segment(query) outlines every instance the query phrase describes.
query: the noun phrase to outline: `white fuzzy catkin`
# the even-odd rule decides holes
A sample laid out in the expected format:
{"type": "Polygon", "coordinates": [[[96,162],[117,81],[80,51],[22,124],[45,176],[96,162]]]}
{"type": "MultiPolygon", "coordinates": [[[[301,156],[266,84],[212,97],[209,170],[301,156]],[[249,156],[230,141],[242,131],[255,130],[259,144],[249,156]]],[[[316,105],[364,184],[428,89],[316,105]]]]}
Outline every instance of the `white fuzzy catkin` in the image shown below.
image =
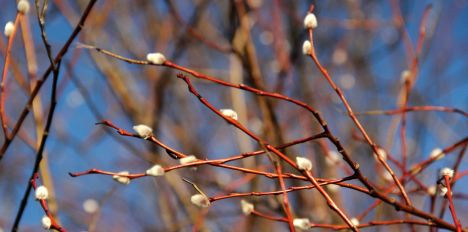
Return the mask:
{"type": "Polygon", "coordinates": [[[377,156],[379,156],[385,161],[387,158],[387,154],[384,149],[380,148],[377,148],[377,153],[375,158],[377,158],[377,156]]]}
{"type": "Polygon", "coordinates": [[[146,174],[152,176],[163,176],[165,173],[165,171],[163,167],[159,165],[155,165],[150,168],[151,169],[146,170],[146,174]]]}
{"type": "Polygon", "coordinates": [[[432,196],[434,196],[436,193],[437,187],[434,185],[430,186],[427,188],[427,193],[432,196]]]}
{"type": "Polygon", "coordinates": [[[221,114],[227,117],[229,117],[235,120],[238,120],[238,116],[237,112],[233,111],[235,110],[229,109],[220,109],[221,114]]]}
{"type": "Polygon", "coordinates": [[[303,54],[306,55],[310,55],[312,50],[312,45],[309,40],[305,40],[303,43],[302,50],[303,54]]]}
{"type": "Polygon", "coordinates": [[[392,177],[391,173],[386,170],[384,170],[383,179],[387,181],[393,181],[393,177],[392,177]]]}
{"type": "Polygon", "coordinates": [[[436,148],[432,150],[430,154],[430,158],[436,158],[434,159],[438,160],[442,159],[445,155],[445,154],[441,148],[436,148]]]}
{"type": "Polygon", "coordinates": [[[149,127],[149,126],[142,124],[137,125],[133,126],[133,130],[141,137],[145,139],[146,139],[152,136],[152,128],[149,127]]]}
{"type": "Polygon", "coordinates": [[[42,226],[44,229],[49,230],[51,227],[52,223],[51,219],[47,216],[43,216],[41,220],[42,226]]]}
{"type": "Polygon", "coordinates": [[[11,36],[11,35],[13,32],[15,28],[14,23],[10,21],[6,23],[4,29],[4,35],[7,37],[11,36]]]}
{"type": "Polygon", "coordinates": [[[130,182],[132,180],[125,175],[129,175],[129,172],[127,171],[124,171],[120,172],[115,175],[114,174],[112,178],[116,181],[122,184],[128,185],[130,182]]]}
{"type": "Polygon", "coordinates": [[[300,156],[296,157],[296,162],[300,170],[311,171],[312,169],[312,162],[308,159],[304,157],[298,157],[300,156]]]}
{"type": "Polygon", "coordinates": [[[191,155],[189,156],[187,156],[183,158],[179,159],[180,164],[182,164],[182,165],[194,162],[198,160],[195,156],[191,155]]]}
{"type": "Polygon", "coordinates": [[[152,63],[152,64],[161,65],[166,61],[166,57],[161,53],[148,53],[146,57],[148,59],[146,60],[152,63]]]}
{"type": "Polygon", "coordinates": [[[40,186],[35,189],[35,198],[38,200],[46,200],[48,197],[48,189],[44,186],[40,186]]]}
{"type": "Polygon", "coordinates": [[[294,227],[301,228],[299,229],[305,230],[309,229],[311,226],[310,227],[310,222],[308,218],[295,218],[293,221],[293,223],[294,227]]]}
{"type": "Polygon", "coordinates": [[[440,196],[445,196],[448,191],[448,188],[446,187],[441,187],[440,190],[440,194],[439,192],[440,196]]]}
{"type": "Polygon", "coordinates": [[[307,29],[312,29],[317,27],[318,26],[318,22],[316,17],[314,13],[311,13],[309,12],[304,19],[304,27],[307,29]]]}
{"type": "Polygon", "coordinates": [[[355,226],[359,226],[360,223],[358,219],[353,217],[353,218],[350,219],[351,223],[355,226]]]}
{"type": "Polygon", "coordinates": [[[454,170],[450,168],[446,167],[440,170],[440,175],[441,177],[448,176],[451,178],[452,178],[454,174],[454,170]]]}
{"type": "Polygon", "coordinates": [[[27,14],[29,12],[30,6],[29,2],[26,0],[20,0],[17,5],[17,8],[18,12],[25,14],[27,14]]]}
{"type": "Polygon", "coordinates": [[[191,202],[195,205],[199,207],[205,208],[210,206],[210,202],[208,198],[205,196],[201,194],[196,194],[191,196],[191,202]]]}
{"type": "Polygon", "coordinates": [[[411,75],[411,71],[407,70],[403,70],[405,71],[402,71],[400,79],[401,83],[404,84],[408,81],[410,81],[411,75]]]}
{"type": "Polygon", "coordinates": [[[250,215],[254,210],[254,205],[251,203],[245,200],[241,200],[241,208],[244,215],[250,215]]]}

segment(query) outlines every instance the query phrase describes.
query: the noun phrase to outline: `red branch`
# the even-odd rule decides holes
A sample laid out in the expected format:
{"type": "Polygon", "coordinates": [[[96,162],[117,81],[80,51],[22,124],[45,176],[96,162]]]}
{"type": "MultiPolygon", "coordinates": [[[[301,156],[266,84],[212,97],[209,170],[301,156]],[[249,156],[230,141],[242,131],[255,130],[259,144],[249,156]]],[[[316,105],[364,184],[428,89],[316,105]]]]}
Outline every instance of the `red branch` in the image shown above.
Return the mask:
{"type": "Polygon", "coordinates": [[[448,191],[447,191],[446,195],[449,202],[449,206],[452,216],[453,219],[457,229],[457,232],[461,232],[461,225],[459,220],[456,214],[453,202],[452,196],[452,192],[450,178],[448,175],[444,175],[443,177],[445,182],[445,185],[448,191]]]}
{"type": "Polygon", "coordinates": [[[20,21],[23,15],[23,14],[18,12],[15,19],[14,26],[12,33],[9,35],[6,53],[5,54],[4,64],[2,74],[0,86],[0,118],[5,139],[6,140],[8,139],[10,135],[9,136],[7,125],[7,119],[5,111],[5,99],[6,97],[5,88],[9,65],[10,61],[11,51],[16,33],[16,32],[19,27],[20,21]]]}
{"type": "MultiPolygon", "coordinates": [[[[42,200],[38,200],[43,210],[47,217],[49,217],[51,221],[51,224],[50,229],[54,229],[61,232],[66,232],[66,229],[62,227],[58,224],[56,220],[50,212],[47,205],[46,199],[40,199],[42,200]]],[[[36,181],[38,178],[38,174],[36,173],[35,175],[30,181],[33,188],[35,190],[37,189],[37,185],[36,181]]]]}
{"type": "MultiPolygon", "coordinates": [[[[278,93],[269,92],[251,87],[243,84],[234,84],[199,73],[191,69],[183,67],[169,61],[165,61],[162,65],[168,67],[188,73],[197,78],[206,80],[217,84],[250,92],[260,96],[270,97],[289,102],[301,107],[305,109],[311,113],[323,129],[327,139],[331,141],[346,162],[353,170],[355,176],[368,190],[362,192],[370,194],[372,197],[376,197],[400,210],[407,212],[416,216],[431,220],[439,227],[455,230],[455,227],[449,223],[431,214],[415,208],[406,204],[401,203],[392,198],[387,196],[376,189],[361,172],[358,164],[353,161],[338,139],[329,130],[327,122],[323,119],[320,113],[304,102],[294,99],[288,97],[278,93]]],[[[127,58],[103,49],[92,46],[86,46],[86,48],[93,49],[101,53],[132,64],[147,65],[155,65],[143,60],[139,60],[127,58]]],[[[375,154],[376,145],[374,143],[373,149],[375,154]]],[[[388,165],[384,162],[384,166],[389,169],[388,165]]],[[[219,112],[213,107],[215,111],[219,116],[219,112]]],[[[232,122],[228,119],[224,119],[229,123],[232,122]]],[[[269,150],[268,146],[264,146],[269,150]]],[[[397,178],[393,174],[394,179],[397,178]]],[[[326,73],[325,69],[322,70],[326,73]]],[[[292,165],[290,162],[286,161],[287,162],[292,165]]]]}

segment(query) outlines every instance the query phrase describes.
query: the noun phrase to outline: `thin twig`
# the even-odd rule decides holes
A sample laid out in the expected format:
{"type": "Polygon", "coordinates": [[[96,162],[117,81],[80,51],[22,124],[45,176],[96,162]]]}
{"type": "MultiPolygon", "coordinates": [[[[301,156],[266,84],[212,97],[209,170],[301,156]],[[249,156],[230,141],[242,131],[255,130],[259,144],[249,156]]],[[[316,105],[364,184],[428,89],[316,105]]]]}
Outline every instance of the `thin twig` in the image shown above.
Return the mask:
{"type": "MultiPolygon", "coordinates": [[[[335,91],[345,107],[348,113],[348,115],[358,128],[373,151],[376,154],[379,161],[391,175],[393,179],[397,185],[407,204],[411,207],[411,202],[404,188],[400,182],[391,168],[381,156],[379,156],[378,148],[367,133],[366,131],[357,118],[345,97],[342,91],[334,82],[328,72],[321,64],[316,55],[314,46],[313,35],[313,30],[309,28],[309,38],[312,45],[311,51],[309,55],[312,59],[319,70],[333,89],[335,91]]],[[[313,8],[311,5],[311,10],[308,12],[312,12],[313,8]]]]}
{"type": "Polygon", "coordinates": [[[466,112],[460,109],[456,108],[447,107],[439,106],[411,106],[413,107],[409,107],[392,110],[374,110],[360,113],[356,113],[356,115],[377,115],[381,114],[386,115],[395,115],[400,114],[404,112],[409,112],[430,111],[435,111],[460,114],[466,117],[468,117],[468,112],[466,112]]]}
{"type": "MultiPolygon", "coordinates": [[[[7,119],[5,111],[5,97],[6,99],[5,89],[6,81],[8,73],[9,65],[10,61],[11,51],[16,33],[17,29],[19,26],[19,22],[20,22],[23,15],[24,14],[22,14],[18,12],[15,19],[13,31],[12,32],[8,39],[7,49],[5,53],[5,59],[3,68],[1,81],[0,86],[0,118],[4,135],[5,141],[7,141],[10,137],[7,126],[7,119]]],[[[1,158],[1,153],[0,155],[0,160],[1,158]]]]}
{"type": "MultiPolygon", "coordinates": [[[[365,186],[372,197],[376,197],[400,210],[411,213],[416,216],[431,220],[440,227],[453,230],[456,228],[449,223],[439,218],[434,215],[399,202],[394,199],[379,192],[374,187],[361,172],[358,164],[353,161],[338,139],[334,137],[328,127],[328,125],[322,117],[320,113],[307,104],[298,100],[290,98],[281,94],[264,91],[242,84],[234,84],[199,73],[191,69],[180,66],[170,61],[166,61],[163,65],[164,66],[176,69],[188,73],[197,78],[203,79],[218,84],[233,88],[237,88],[243,90],[257,94],[257,95],[270,97],[290,102],[303,108],[310,112],[318,122],[323,129],[328,138],[335,146],[337,150],[342,156],[343,158],[353,170],[356,176],[365,186]]],[[[132,64],[147,65],[153,65],[144,60],[140,60],[124,57],[103,49],[90,46],[90,48],[110,56],[132,64]]]]}
{"type": "MultiPolygon", "coordinates": [[[[4,156],[6,151],[20,129],[22,127],[23,123],[30,111],[31,106],[35,98],[39,92],[43,84],[48,78],[52,71],[52,66],[50,65],[42,76],[42,78],[37,81],[35,86],[25,106],[20,114],[19,118],[12,131],[8,139],[7,138],[0,149],[0,161],[4,156]]],[[[90,1],[84,11],[82,16],[79,21],[72,33],[69,37],[65,44],[55,57],[54,61],[55,65],[59,63],[67,52],[71,44],[83,27],[85,22],[89,15],[93,7],[97,0],[90,0],[90,1]]]]}
{"type": "Polygon", "coordinates": [[[444,175],[444,177],[445,185],[448,191],[447,191],[446,195],[449,202],[449,206],[452,216],[454,223],[455,223],[457,232],[461,232],[461,225],[459,220],[456,214],[452,197],[452,193],[450,177],[448,175],[444,175]]]}

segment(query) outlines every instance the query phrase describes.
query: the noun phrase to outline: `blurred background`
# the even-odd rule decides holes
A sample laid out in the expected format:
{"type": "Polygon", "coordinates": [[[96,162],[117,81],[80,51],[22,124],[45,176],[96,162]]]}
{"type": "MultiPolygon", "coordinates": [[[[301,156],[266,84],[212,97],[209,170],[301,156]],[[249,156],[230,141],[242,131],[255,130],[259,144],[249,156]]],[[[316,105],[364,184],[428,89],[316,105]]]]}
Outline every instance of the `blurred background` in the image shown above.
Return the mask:
{"type": "MultiPolygon", "coordinates": [[[[224,195],[233,192],[270,191],[279,190],[276,180],[210,166],[175,170],[159,178],[148,177],[137,179],[124,186],[103,175],[91,175],[73,178],[67,174],[93,168],[116,172],[125,170],[140,174],[157,162],[165,167],[179,164],[160,148],[146,141],[120,135],[94,123],[107,119],[129,132],[134,124],[151,125],[157,138],[175,149],[202,159],[215,159],[260,149],[257,143],[210,111],[188,92],[185,83],[176,77],[177,72],[167,67],[133,65],[82,47],[80,43],[99,47],[129,58],[144,60],[148,52],[160,52],[175,63],[232,83],[242,83],[302,100],[321,112],[331,129],[372,182],[382,189],[390,184],[350,119],[339,99],[310,59],[302,54],[302,42],[309,38],[302,21],[312,3],[320,26],[314,31],[314,43],[318,57],[346,97],[370,136],[396,160],[401,161],[401,114],[385,115],[380,111],[399,109],[403,89],[402,71],[410,69],[417,43],[422,16],[427,6],[433,4],[426,23],[426,34],[419,59],[418,70],[407,106],[446,106],[468,111],[468,26],[468,2],[464,0],[382,1],[355,0],[339,1],[224,0],[122,1],[100,0],[94,7],[82,31],[63,60],[58,85],[58,103],[41,167],[39,183],[46,185],[53,194],[48,205],[61,224],[70,231],[286,231],[287,224],[241,214],[239,197],[214,202],[209,209],[199,209],[190,203],[190,196],[197,192],[180,178],[186,178],[194,182],[210,196],[224,195]]],[[[239,114],[239,121],[271,144],[278,145],[321,132],[321,128],[310,114],[294,105],[192,78],[195,88],[217,108],[232,108],[239,114]]],[[[22,128],[0,162],[0,229],[10,230],[34,163],[37,146],[50,104],[51,77],[42,88],[22,128]]],[[[23,21],[13,44],[9,74],[6,81],[6,111],[10,130],[16,122],[30,94],[30,89],[49,65],[37,20],[34,2],[30,0],[31,10],[23,21]]],[[[408,167],[427,159],[433,149],[449,147],[467,136],[467,118],[460,114],[434,111],[407,112],[406,146],[408,154],[408,167]]],[[[46,32],[54,54],[59,51],[77,23],[88,1],[50,0],[46,16],[46,32]]],[[[350,169],[341,163],[327,162],[326,153],[335,150],[331,143],[321,139],[288,148],[284,151],[292,157],[299,155],[313,159],[315,177],[336,178],[348,175],[350,169]]],[[[341,223],[315,189],[289,193],[293,215],[309,218],[314,223],[341,223]]],[[[374,201],[370,196],[348,189],[327,189],[350,217],[359,217],[374,201]]],[[[426,187],[435,186],[440,168],[454,166],[463,146],[459,146],[416,176],[426,187]]],[[[19,231],[39,231],[43,211],[31,195],[19,231]]],[[[454,186],[455,206],[461,222],[468,220],[466,178],[460,178],[454,186]]],[[[260,211],[277,216],[284,216],[279,199],[271,196],[246,198],[260,211]]],[[[366,215],[360,222],[403,218],[404,214],[383,203],[366,215]]],[[[411,181],[405,185],[416,207],[430,212],[431,197],[411,181]]],[[[230,163],[233,165],[273,171],[271,163],[264,155],[230,163]]],[[[2,0],[0,22],[13,21],[16,14],[16,0],[2,0]]],[[[368,228],[364,231],[410,230],[406,225],[368,228]]],[[[7,37],[0,38],[0,62],[3,68],[7,37]]],[[[444,198],[437,197],[434,215],[439,215],[444,198]]],[[[286,186],[299,186],[304,183],[288,180],[286,186]]],[[[442,218],[453,223],[447,208],[442,218]]],[[[467,170],[468,163],[462,160],[459,171],[467,170]]],[[[398,175],[402,174],[398,166],[389,162],[398,175]]]]}

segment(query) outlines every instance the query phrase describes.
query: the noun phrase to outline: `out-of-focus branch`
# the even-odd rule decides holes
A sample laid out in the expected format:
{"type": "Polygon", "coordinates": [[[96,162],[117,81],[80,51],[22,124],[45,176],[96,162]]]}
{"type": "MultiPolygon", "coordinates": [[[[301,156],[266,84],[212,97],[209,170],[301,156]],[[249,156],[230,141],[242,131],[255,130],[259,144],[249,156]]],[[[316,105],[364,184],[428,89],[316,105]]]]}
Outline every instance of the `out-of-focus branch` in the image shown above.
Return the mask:
{"type": "MultiPolygon", "coordinates": [[[[39,92],[43,84],[48,78],[52,71],[52,66],[49,66],[43,75],[41,79],[37,81],[36,85],[32,91],[30,96],[25,106],[20,114],[19,118],[12,131],[9,138],[6,139],[0,149],[0,162],[3,157],[9,146],[16,135],[20,129],[23,123],[30,111],[30,106],[35,98],[39,92]]],[[[93,7],[97,0],[90,0],[90,1],[84,12],[77,25],[63,47],[57,54],[54,60],[54,63],[57,64],[59,63],[67,52],[71,44],[83,27],[85,22],[91,11],[93,7]]]]}

